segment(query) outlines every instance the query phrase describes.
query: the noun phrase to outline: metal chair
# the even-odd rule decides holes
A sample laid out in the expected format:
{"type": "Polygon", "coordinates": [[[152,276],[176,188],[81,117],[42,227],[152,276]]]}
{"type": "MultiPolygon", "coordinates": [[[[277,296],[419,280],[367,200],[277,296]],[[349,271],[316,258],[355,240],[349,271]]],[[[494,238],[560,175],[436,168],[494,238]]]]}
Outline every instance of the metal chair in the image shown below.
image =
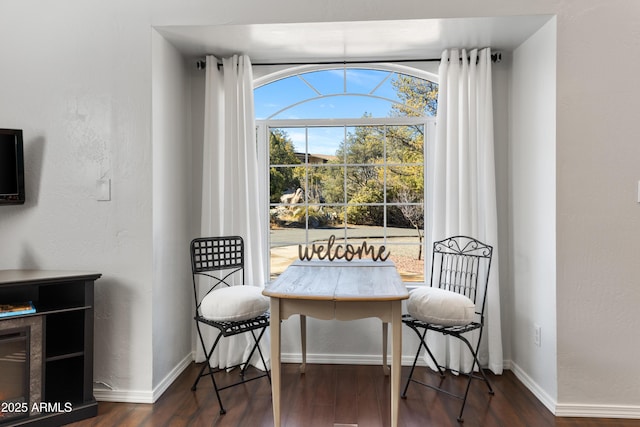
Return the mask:
{"type": "Polygon", "coordinates": [[[195,391],[201,377],[210,375],[220,407],[220,414],[226,414],[219,391],[266,376],[271,383],[270,374],[258,343],[269,325],[268,298],[261,296],[261,289],[253,286],[244,286],[244,242],[240,236],[229,236],[225,237],[195,238],[190,245],[193,286],[195,298],[195,319],[198,334],[206,359],[191,389],[195,391]],[[221,338],[249,332],[255,341],[247,359],[239,364],[222,369],[210,367],[210,359],[221,338]],[[241,367],[240,374],[241,380],[230,385],[218,387],[214,374],[221,371],[241,367]],[[251,358],[257,349],[265,369],[264,373],[245,377],[251,358]],[[211,347],[207,348],[202,332],[203,325],[215,327],[219,332],[211,347]],[[202,281],[207,281],[206,292],[199,292],[199,287],[203,287],[202,281]],[[234,279],[240,279],[240,284],[231,284],[234,279]],[[197,279],[203,276],[207,279],[197,279]]]}
{"type": "Polygon", "coordinates": [[[403,315],[403,323],[416,333],[420,341],[412,367],[401,397],[405,398],[409,384],[413,382],[445,393],[463,401],[457,421],[464,422],[462,417],[472,379],[479,379],[485,382],[492,396],[494,391],[478,360],[478,351],[483,331],[486,296],[493,248],[472,238],[463,236],[455,236],[434,243],[433,248],[431,271],[431,286],[421,290],[417,289],[411,292],[407,305],[408,314],[403,315]],[[464,393],[460,395],[430,384],[425,383],[413,378],[414,370],[423,346],[440,373],[440,377],[444,378],[446,368],[438,363],[432,352],[427,345],[427,330],[457,338],[463,342],[472,354],[473,362],[469,372],[457,372],[468,375],[468,379],[464,393]],[[477,342],[474,346],[464,334],[478,329],[477,342]],[[429,307],[428,299],[433,294],[440,304],[429,307]],[[463,300],[469,303],[465,306],[452,307],[463,300]],[[450,305],[446,310],[439,307],[450,305]],[[451,315],[443,314],[447,309],[451,315]],[[414,302],[417,298],[421,298],[420,302],[414,302]],[[465,309],[467,314],[459,314],[465,309]],[[476,367],[480,375],[474,372],[476,367]]]}

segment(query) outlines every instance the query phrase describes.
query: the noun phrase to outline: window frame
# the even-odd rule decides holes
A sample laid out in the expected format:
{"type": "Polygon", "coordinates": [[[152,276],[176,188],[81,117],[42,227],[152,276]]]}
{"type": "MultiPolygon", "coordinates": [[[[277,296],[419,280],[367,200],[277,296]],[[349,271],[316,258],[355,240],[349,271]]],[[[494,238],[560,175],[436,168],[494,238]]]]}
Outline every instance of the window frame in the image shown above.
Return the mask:
{"type": "MultiPolygon", "coordinates": [[[[427,277],[430,261],[427,243],[430,239],[432,206],[431,201],[428,197],[431,182],[429,178],[430,174],[432,153],[435,139],[435,130],[436,118],[428,116],[414,117],[405,116],[401,117],[371,117],[328,119],[256,119],[257,146],[260,175],[266,177],[261,183],[262,205],[268,207],[262,211],[263,241],[266,249],[265,258],[265,277],[271,278],[271,259],[270,224],[269,212],[272,205],[269,199],[269,172],[270,168],[269,149],[269,142],[270,130],[276,128],[342,127],[352,128],[359,126],[412,126],[419,125],[424,126],[423,167],[424,192],[423,201],[424,222],[422,248],[423,260],[423,278],[427,277]]],[[[254,80],[254,88],[285,78],[314,71],[336,69],[336,66],[326,66],[308,65],[279,71],[254,80]]],[[[391,71],[430,81],[437,83],[438,78],[431,73],[409,67],[393,64],[370,65],[367,69],[391,71]]],[[[424,286],[424,282],[404,282],[409,286],[424,286]]],[[[309,230],[305,226],[305,240],[309,241],[309,230]]],[[[360,65],[351,67],[361,69],[365,68],[360,65]]],[[[392,205],[385,200],[384,206],[392,205]]]]}

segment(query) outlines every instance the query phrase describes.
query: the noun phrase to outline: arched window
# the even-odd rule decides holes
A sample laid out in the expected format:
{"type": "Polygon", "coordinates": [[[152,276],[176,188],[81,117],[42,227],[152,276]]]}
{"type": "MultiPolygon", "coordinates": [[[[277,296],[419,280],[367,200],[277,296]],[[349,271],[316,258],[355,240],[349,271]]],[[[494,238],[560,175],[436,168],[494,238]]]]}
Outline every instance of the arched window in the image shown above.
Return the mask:
{"type": "Polygon", "coordinates": [[[437,84],[418,71],[392,65],[381,65],[374,68],[328,67],[301,67],[270,75],[257,81],[254,93],[259,142],[268,165],[270,276],[276,276],[298,257],[298,245],[325,244],[334,235],[336,245],[360,247],[365,242],[369,245],[384,245],[406,282],[424,282],[424,237],[426,204],[425,177],[425,159],[433,134],[437,104],[437,84]]]}

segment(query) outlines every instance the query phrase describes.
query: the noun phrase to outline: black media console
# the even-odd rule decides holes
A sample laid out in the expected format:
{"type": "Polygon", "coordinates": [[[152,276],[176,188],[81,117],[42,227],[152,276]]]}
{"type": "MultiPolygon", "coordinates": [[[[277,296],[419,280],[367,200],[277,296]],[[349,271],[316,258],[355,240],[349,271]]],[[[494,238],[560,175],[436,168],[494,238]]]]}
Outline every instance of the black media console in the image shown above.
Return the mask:
{"type": "Polygon", "coordinates": [[[94,281],[102,275],[98,273],[42,270],[0,270],[0,305],[32,302],[35,308],[34,313],[0,317],[0,338],[4,332],[9,350],[23,341],[29,342],[22,351],[13,351],[18,362],[0,364],[5,373],[0,372],[2,377],[19,376],[19,366],[23,366],[28,378],[23,395],[16,398],[14,389],[19,387],[9,380],[0,381],[0,427],[17,426],[58,426],[97,415],[97,403],[93,395],[93,348],[94,308],[94,281]],[[11,344],[12,339],[19,343],[11,344]]]}

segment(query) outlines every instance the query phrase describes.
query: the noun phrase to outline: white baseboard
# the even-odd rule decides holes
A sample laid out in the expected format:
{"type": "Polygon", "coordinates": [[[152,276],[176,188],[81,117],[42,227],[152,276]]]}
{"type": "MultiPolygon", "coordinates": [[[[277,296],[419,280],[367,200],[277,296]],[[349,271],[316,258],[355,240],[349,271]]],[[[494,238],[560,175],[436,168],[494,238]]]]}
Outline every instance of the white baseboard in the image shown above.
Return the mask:
{"type": "Polygon", "coordinates": [[[180,375],[193,361],[193,354],[189,354],[178,363],[153,390],[153,402],[155,402],[166,390],[180,375]]]}
{"type": "Polygon", "coordinates": [[[110,402],[133,403],[154,403],[153,398],[153,391],[135,390],[112,390],[99,388],[101,389],[94,389],[94,396],[97,401],[110,402]]]}
{"type": "Polygon", "coordinates": [[[135,403],[154,403],[189,365],[193,362],[193,355],[189,354],[178,363],[153,390],[149,391],[141,390],[119,390],[100,388],[94,388],[94,396],[97,401],[135,403]]]}
{"type": "Polygon", "coordinates": [[[541,402],[546,407],[557,417],[573,417],[635,419],[640,419],[640,406],[636,405],[600,405],[573,403],[571,404],[559,403],[550,396],[515,363],[510,362],[511,369],[515,375],[541,402]]]}
{"type": "Polygon", "coordinates": [[[633,419],[640,419],[640,406],[608,405],[565,404],[558,404],[556,407],[556,411],[555,415],[558,417],[581,417],[604,418],[633,419]]]}
{"type": "Polygon", "coordinates": [[[509,364],[512,371],[516,377],[522,382],[525,387],[531,391],[534,395],[552,414],[556,414],[557,401],[553,398],[541,387],[523,370],[516,364],[511,361],[509,364]]]}

